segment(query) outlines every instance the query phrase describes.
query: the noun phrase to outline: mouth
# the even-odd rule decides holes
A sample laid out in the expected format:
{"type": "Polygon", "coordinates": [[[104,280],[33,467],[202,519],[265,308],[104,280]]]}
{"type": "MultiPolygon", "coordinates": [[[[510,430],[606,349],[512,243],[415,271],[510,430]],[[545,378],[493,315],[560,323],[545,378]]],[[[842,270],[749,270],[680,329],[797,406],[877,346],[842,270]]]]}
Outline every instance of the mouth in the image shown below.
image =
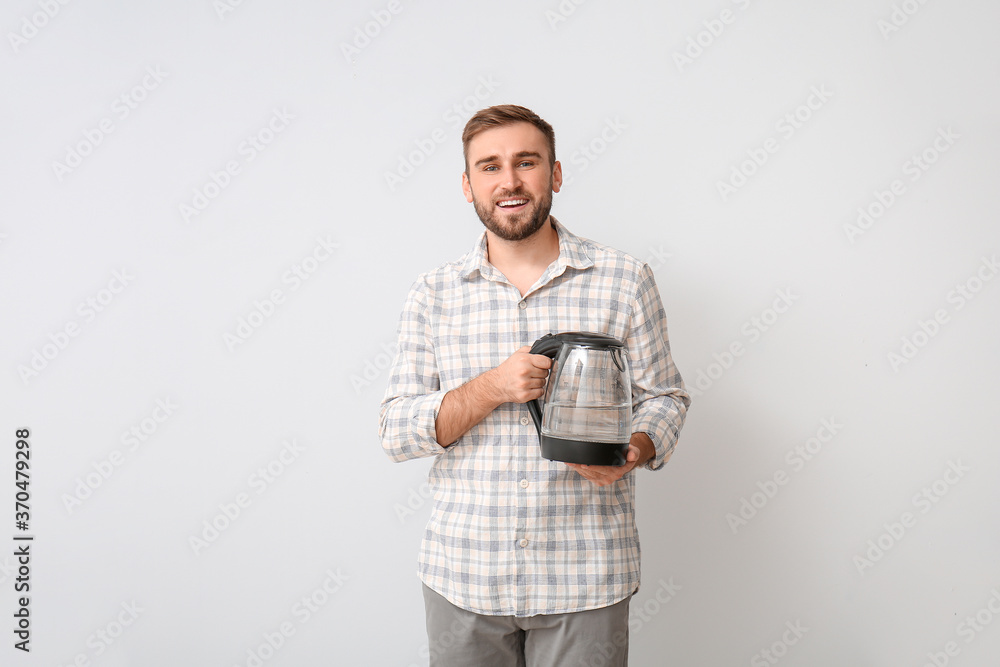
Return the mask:
{"type": "Polygon", "coordinates": [[[496,206],[501,209],[507,211],[517,211],[523,209],[529,202],[528,198],[518,197],[509,197],[497,201],[496,206]]]}

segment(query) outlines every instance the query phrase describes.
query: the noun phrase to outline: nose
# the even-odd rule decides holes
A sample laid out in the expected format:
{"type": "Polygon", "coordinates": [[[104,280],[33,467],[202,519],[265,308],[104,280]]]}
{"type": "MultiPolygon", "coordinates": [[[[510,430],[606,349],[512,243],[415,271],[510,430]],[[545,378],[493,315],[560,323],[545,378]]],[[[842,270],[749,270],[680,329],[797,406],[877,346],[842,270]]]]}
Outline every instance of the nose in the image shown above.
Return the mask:
{"type": "Polygon", "coordinates": [[[522,180],[514,164],[511,164],[505,171],[502,185],[509,190],[516,190],[522,184],[522,180]]]}

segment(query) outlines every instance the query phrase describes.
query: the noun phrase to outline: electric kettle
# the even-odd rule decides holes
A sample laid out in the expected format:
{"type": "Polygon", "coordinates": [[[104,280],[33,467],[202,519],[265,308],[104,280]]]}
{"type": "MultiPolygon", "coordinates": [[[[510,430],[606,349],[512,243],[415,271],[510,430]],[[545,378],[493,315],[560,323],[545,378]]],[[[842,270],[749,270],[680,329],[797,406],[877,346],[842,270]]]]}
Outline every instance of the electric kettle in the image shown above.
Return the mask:
{"type": "Polygon", "coordinates": [[[588,332],[568,332],[557,334],[547,334],[533,343],[530,353],[544,355],[553,359],[542,399],[531,400],[527,404],[538,432],[542,457],[550,460],[593,465],[624,466],[631,433],[632,405],[630,368],[624,344],[612,336],[588,332]]]}

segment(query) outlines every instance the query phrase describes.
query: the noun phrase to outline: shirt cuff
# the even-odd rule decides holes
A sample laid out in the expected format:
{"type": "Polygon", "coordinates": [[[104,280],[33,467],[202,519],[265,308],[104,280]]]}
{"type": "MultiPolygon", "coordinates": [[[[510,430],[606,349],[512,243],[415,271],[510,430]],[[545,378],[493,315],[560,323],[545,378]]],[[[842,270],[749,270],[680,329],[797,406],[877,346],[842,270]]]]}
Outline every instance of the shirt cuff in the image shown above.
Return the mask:
{"type": "Polygon", "coordinates": [[[671,427],[668,421],[657,415],[651,414],[634,417],[632,424],[632,433],[643,432],[647,434],[654,444],[655,454],[653,458],[646,462],[645,467],[650,470],[656,471],[663,467],[673,450],[678,435],[671,427]]]}
{"type": "Polygon", "coordinates": [[[410,406],[408,417],[408,422],[410,426],[410,434],[413,445],[428,455],[438,455],[447,449],[437,442],[436,429],[436,419],[446,391],[436,391],[413,399],[410,406]]]}

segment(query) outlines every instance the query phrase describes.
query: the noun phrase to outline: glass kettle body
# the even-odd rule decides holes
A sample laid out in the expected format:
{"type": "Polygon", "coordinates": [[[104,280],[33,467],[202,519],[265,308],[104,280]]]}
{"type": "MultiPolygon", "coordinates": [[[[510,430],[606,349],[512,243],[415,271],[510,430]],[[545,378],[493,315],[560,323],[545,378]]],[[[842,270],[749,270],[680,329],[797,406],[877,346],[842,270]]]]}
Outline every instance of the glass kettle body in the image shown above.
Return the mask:
{"type": "Polygon", "coordinates": [[[553,359],[542,399],[527,402],[538,432],[542,456],[549,460],[596,465],[624,465],[631,433],[632,408],[631,375],[625,345],[612,336],[587,332],[569,332],[558,334],[549,334],[536,341],[531,349],[531,354],[542,354],[553,359]]]}

